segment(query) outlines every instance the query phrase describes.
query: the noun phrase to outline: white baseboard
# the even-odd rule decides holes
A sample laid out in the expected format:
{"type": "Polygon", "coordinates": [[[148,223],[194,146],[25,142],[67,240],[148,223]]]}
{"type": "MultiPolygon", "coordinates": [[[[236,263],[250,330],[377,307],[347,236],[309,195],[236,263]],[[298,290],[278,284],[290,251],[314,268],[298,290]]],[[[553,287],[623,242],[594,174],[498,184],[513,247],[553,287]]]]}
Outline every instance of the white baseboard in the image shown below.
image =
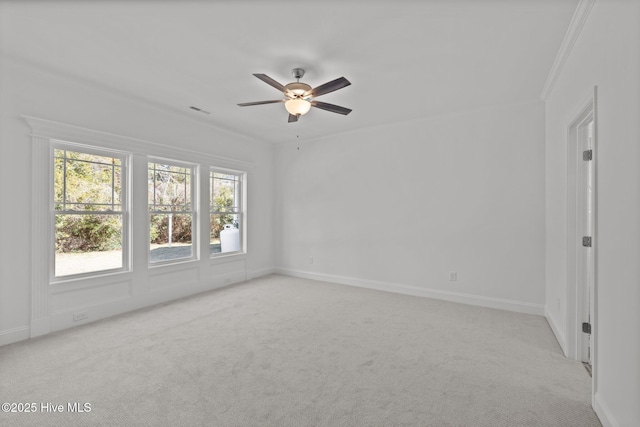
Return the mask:
{"type": "Polygon", "coordinates": [[[471,305],[505,310],[529,314],[544,316],[544,306],[530,303],[454,292],[419,287],[408,285],[340,276],[309,272],[284,268],[276,268],[275,273],[291,276],[348,285],[403,294],[430,298],[471,305]]]}
{"type": "Polygon", "coordinates": [[[187,284],[181,283],[170,286],[163,286],[155,288],[142,294],[117,298],[94,305],[51,313],[47,320],[50,325],[50,332],[62,330],[103,319],[145,308],[174,301],[179,299],[222,288],[245,281],[246,275],[245,270],[235,270],[222,275],[210,278],[206,281],[194,282],[187,284]],[[81,310],[87,312],[87,318],[79,322],[73,322],[73,312],[81,310]]]}
{"type": "MultiPolygon", "coordinates": [[[[89,312],[89,317],[86,321],[79,323],[72,323],[70,312],[54,313],[50,316],[42,320],[42,325],[35,324],[30,327],[22,327],[0,332],[0,346],[27,339],[33,336],[43,335],[52,331],[64,329],[97,320],[206,291],[224,287],[241,280],[238,274],[230,274],[222,278],[217,278],[210,282],[187,287],[182,286],[156,290],[140,299],[134,298],[83,308],[89,312]],[[233,280],[224,280],[228,278],[233,280]]],[[[530,303],[452,292],[393,283],[353,278],[349,277],[316,273],[290,269],[271,267],[252,271],[246,273],[246,278],[250,279],[273,274],[279,274],[372,289],[409,295],[431,298],[472,305],[538,315],[545,315],[543,306],[530,303]]]]}
{"type": "Polygon", "coordinates": [[[1,331],[0,332],[0,346],[1,346],[28,339],[30,336],[30,329],[28,326],[24,326],[1,331]]]}
{"type": "Polygon", "coordinates": [[[247,273],[247,280],[249,280],[260,277],[265,276],[276,273],[276,268],[274,267],[268,267],[270,268],[265,268],[257,270],[249,271],[247,273]]]}
{"type": "Polygon", "coordinates": [[[544,315],[562,350],[563,354],[567,357],[566,339],[565,336],[557,325],[555,318],[551,314],[545,307],[544,315]]]}
{"type": "Polygon", "coordinates": [[[597,391],[594,398],[594,409],[603,426],[604,427],[620,427],[621,425],[616,421],[608,407],[602,399],[602,397],[597,391]]]}
{"type": "Polygon", "coordinates": [[[51,312],[48,316],[37,319],[32,319],[30,326],[0,331],[0,346],[48,334],[48,333],[73,327],[136,310],[221,288],[253,278],[275,273],[275,268],[267,268],[249,272],[244,269],[228,269],[216,276],[203,281],[157,286],[142,293],[136,294],[119,295],[96,304],[70,307],[65,307],[58,311],[51,312]],[[78,322],[73,321],[73,312],[86,311],[86,318],[78,322]]]}

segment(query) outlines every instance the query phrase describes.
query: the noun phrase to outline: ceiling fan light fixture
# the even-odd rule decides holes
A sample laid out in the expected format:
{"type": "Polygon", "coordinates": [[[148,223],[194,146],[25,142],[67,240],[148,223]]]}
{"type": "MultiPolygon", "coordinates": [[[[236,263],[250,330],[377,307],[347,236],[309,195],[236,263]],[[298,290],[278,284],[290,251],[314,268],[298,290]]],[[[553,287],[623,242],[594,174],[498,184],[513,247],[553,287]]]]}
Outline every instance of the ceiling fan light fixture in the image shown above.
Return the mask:
{"type": "Polygon", "coordinates": [[[305,83],[298,81],[304,74],[304,69],[300,68],[294,68],[292,72],[297,81],[284,85],[281,84],[265,74],[254,74],[254,76],[278,90],[284,95],[285,99],[263,101],[243,103],[237,104],[241,107],[285,102],[285,107],[289,114],[288,123],[297,122],[299,117],[309,112],[311,107],[315,107],[319,109],[339,114],[345,115],[349,114],[352,110],[347,108],[332,104],[316,101],[315,98],[335,91],[343,88],[351,84],[346,78],[341,77],[328,82],[314,88],[305,83]]]}
{"type": "Polygon", "coordinates": [[[307,100],[298,98],[293,98],[295,99],[290,99],[285,102],[285,107],[288,112],[293,115],[304,115],[309,111],[311,107],[311,103],[307,100]]]}

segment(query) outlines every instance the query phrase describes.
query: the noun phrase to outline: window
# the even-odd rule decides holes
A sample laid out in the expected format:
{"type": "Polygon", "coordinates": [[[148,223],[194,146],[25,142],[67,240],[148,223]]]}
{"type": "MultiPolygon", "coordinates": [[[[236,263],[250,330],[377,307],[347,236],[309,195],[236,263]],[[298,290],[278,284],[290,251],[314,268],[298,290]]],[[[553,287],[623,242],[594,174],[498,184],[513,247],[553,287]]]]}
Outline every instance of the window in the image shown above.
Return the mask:
{"type": "Polygon", "coordinates": [[[242,179],[244,174],[232,172],[211,170],[210,175],[210,250],[211,256],[223,253],[243,252],[243,233],[242,179]]]}
{"type": "Polygon", "coordinates": [[[150,233],[150,263],[158,263],[195,258],[193,247],[195,233],[194,228],[195,221],[194,200],[194,180],[195,168],[191,166],[159,161],[148,163],[148,197],[150,233]]]}
{"type": "Polygon", "coordinates": [[[126,234],[127,226],[125,184],[127,158],[123,155],[60,144],[53,144],[53,222],[55,226],[55,246],[53,266],[53,274],[55,278],[91,273],[126,269],[127,256],[126,234]]]}

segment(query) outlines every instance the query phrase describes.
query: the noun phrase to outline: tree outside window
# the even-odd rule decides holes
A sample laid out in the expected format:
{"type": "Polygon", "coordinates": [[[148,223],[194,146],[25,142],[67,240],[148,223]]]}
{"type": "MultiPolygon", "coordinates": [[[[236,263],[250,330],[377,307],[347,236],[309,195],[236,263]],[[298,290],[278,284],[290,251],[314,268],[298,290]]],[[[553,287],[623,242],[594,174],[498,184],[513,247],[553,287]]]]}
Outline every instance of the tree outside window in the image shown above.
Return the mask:
{"type": "Polygon", "coordinates": [[[193,243],[193,230],[194,218],[193,201],[194,167],[162,162],[148,162],[148,199],[149,211],[150,263],[157,263],[194,258],[193,243]]]}
{"type": "Polygon", "coordinates": [[[210,175],[210,246],[212,256],[222,253],[243,252],[242,237],[243,230],[242,217],[242,174],[223,171],[211,170],[210,175]]]}
{"type": "Polygon", "coordinates": [[[124,212],[126,211],[125,182],[126,156],[91,150],[79,150],[74,147],[59,144],[54,146],[53,155],[54,160],[53,177],[53,211],[55,227],[54,276],[58,278],[68,276],[122,269],[126,267],[125,222],[124,212]]]}

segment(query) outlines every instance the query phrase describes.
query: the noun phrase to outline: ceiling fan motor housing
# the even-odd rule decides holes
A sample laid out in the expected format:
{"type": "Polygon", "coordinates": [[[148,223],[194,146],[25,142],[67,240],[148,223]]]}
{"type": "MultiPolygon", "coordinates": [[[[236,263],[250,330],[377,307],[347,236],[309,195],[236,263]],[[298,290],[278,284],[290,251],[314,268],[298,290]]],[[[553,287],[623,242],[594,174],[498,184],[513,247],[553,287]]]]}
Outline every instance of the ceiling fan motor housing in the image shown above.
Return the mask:
{"type": "Polygon", "coordinates": [[[350,85],[351,84],[346,78],[342,77],[338,78],[314,88],[305,83],[301,83],[299,79],[304,76],[305,70],[301,68],[294,68],[291,73],[298,81],[283,85],[265,74],[257,73],[254,76],[283,93],[286,99],[242,103],[237,105],[242,106],[249,106],[284,102],[285,108],[289,114],[288,123],[297,122],[299,117],[305,114],[313,107],[332,112],[345,115],[349,114],[352,110],[347,108],[323,102],[315,101],[316,97],[332,92],[350,85]]]}
{"type": "Polygon", "coordinates": [[[298,82],[293,82],[286,85],[284,87],[294,94],[296,98],[302,98],[304,94],[312,89],[309,85],[304,83],[298,82]]]}

